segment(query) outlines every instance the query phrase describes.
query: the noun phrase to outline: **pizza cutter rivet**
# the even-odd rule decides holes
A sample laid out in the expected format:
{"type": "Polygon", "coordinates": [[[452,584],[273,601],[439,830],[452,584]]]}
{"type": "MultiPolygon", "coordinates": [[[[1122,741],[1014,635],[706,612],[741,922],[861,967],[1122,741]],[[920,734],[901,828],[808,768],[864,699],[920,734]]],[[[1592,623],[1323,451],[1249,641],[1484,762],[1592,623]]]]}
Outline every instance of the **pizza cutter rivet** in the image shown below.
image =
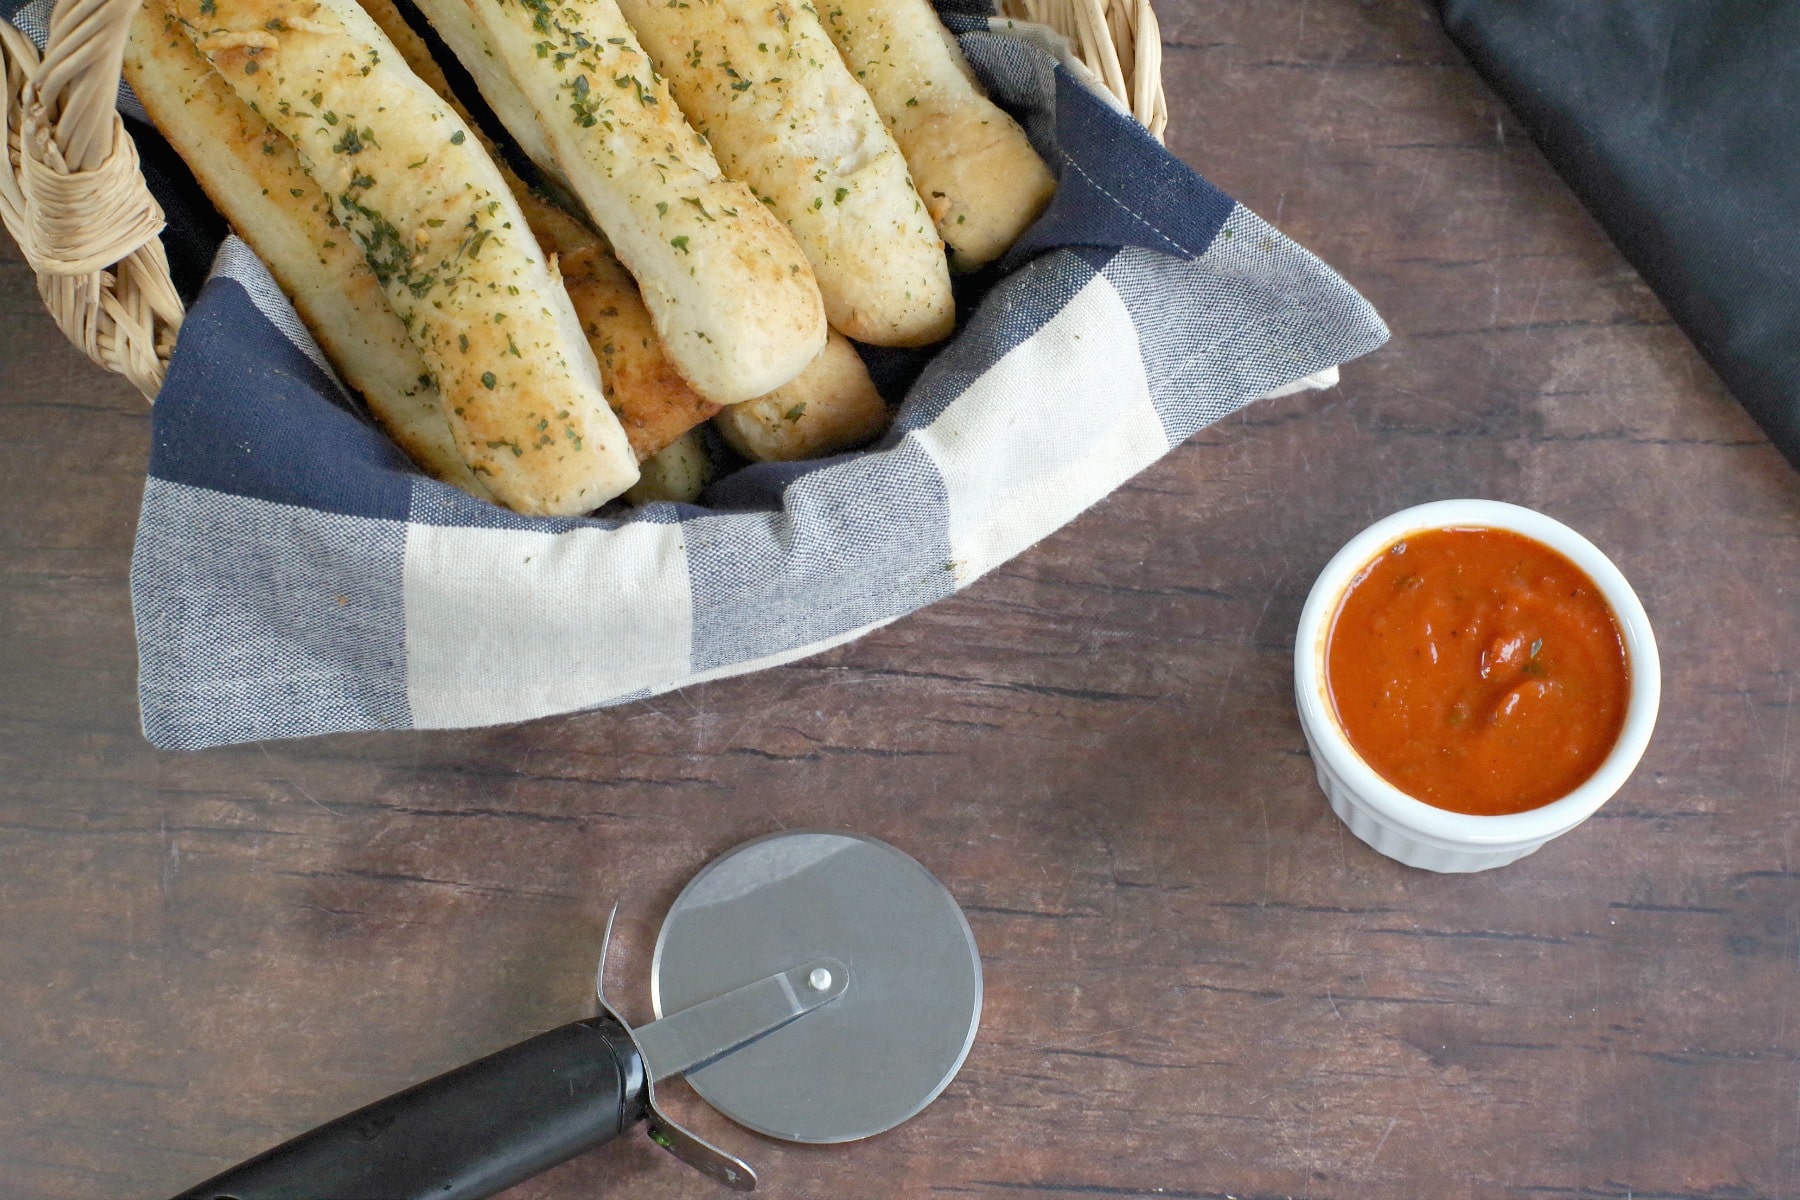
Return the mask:
{"type": "Polygon", "coordinates": [[[826,991],[832,984],[833,978],[829,969],[821,966],[813,968],[808,977],[808,984],[815,991],[826,991]]]}

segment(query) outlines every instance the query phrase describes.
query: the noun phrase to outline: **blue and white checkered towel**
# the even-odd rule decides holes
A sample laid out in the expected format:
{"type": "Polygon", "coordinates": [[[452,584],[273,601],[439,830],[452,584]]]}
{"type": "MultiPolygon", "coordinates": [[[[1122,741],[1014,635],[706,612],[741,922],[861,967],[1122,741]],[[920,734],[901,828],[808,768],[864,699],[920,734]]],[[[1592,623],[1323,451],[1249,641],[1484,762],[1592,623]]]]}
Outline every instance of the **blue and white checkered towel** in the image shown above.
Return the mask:
{"type": "Polygon", "coordinates": [[[522,519],[422,476],[349,399],[269,274],[241,242],[227,240],[188,317],[153,417],[154,440],[131,574],[145,736],[160,747],[192,748],[335,731],[479,726],[602,706],[793,660],[852,639],[963,587],[1062,526],[1193,433],[1247,403],[1375,349],[1388,333],[1371,306],[1323,263],[1194,174],[1038,45],[982,18],[950,14],[964,50],[996,99],[1020,118],[1061,180],[1055,200],[906,392],[893,430],[870,451],[812,463],[749,466],[713,485],[702,507],[655,504],[613,519],[522,519]]]}

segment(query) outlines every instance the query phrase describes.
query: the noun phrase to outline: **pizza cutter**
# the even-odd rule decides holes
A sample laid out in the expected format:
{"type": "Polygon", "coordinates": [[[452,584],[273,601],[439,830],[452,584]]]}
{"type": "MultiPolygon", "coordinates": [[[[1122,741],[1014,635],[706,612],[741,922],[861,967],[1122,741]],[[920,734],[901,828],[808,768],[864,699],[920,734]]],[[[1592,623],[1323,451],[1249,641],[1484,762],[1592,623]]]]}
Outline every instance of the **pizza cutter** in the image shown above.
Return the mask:
{"type": "Polygon", "coordinates": [[[604,977],[610,917],[595,979],[600,1014],[542,1034],[321,1126],[175,1197],[182,1200],[472,1200],[490,1196],[646,1121],[650,1138],[699,1171],[738,1191],[754,1190],[756,1175],[742,1160],[682,1127],[657,1107],[656,1083],[682,1075],[702,1098],[739,1125],[779,1139],[811,1143],[843,1143],[883,1132],[914,1116],[944,1090],[965,1060],[977,1030],[983,990],[979,956],[967,920],[946,888],[916,861],[886,843],[840,832],[806,831],[771,835],[742,845],[705,867],[676,898],[657,939],[652,968],[653,1021],[634,1030],[605,998],[604,977]]]}

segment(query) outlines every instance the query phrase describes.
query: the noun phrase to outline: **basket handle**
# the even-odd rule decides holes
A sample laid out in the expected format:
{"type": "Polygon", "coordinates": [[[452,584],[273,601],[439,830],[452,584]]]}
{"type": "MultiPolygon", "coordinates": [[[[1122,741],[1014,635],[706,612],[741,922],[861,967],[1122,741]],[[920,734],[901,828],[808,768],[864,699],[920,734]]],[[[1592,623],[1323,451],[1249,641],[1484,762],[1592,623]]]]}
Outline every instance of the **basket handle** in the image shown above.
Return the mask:
{"type": "Polygon", "coordinates": [[[141,0],[59,0],[53,11],[44,54],[8,22],[0,21],[0,60],[4,61],[5,87],[0,89],[0,117],[6,132],[6,153],[0,156],[0,218],[37,276],[38,290],[61,330],[98,365],[125,376],[148,398],[155,398],[184,313],[159,236],[165,217],[144,182],[135,144],[114,107],[127,33],[141,0]]]}

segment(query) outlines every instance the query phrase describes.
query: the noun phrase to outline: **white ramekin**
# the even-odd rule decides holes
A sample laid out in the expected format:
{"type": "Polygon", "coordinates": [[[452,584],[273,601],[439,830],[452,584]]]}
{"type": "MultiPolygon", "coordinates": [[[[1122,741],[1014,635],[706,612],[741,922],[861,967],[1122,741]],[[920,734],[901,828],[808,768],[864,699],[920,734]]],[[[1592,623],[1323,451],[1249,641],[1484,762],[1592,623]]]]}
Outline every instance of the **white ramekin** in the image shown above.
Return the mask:
{"type": "Polygon", "coordinates": [[[1641,602],[1616,566],[1585,537],[1543,514],[1511,504],[1475,499],[1456,499],[1426,504],[1398,512],[1372,525],[1347,543],[1323,570],[1312,588],[1300,618],[1295,647],[1295,688],[1302,728],[1316,765],[1319,782],[1334,811],[1358,838],[1383,854],[1408,865],[1438,872],[1472,872],[1505,865],[1534,851],[1587,819],[1620,788],[1638,764],[1651,736],[1660,701],[1660,661],[1654,637],[1641,602]],[[1630,691],[1623,727],[1614,748],[1594,774],[1571,793],[1538,809],[1500,816],[1473,816],[1439,809],[1410,797],[1378,775],[1354,750],[1336,720],[1325,673],[1326,640],[1340,599],[1363,567],[1394,542],[1423,531],[1448,527],[1501,529],[1524,535],[1562,553],[1593,580],[1617,617],[1629,663],[1630,691]]]}

